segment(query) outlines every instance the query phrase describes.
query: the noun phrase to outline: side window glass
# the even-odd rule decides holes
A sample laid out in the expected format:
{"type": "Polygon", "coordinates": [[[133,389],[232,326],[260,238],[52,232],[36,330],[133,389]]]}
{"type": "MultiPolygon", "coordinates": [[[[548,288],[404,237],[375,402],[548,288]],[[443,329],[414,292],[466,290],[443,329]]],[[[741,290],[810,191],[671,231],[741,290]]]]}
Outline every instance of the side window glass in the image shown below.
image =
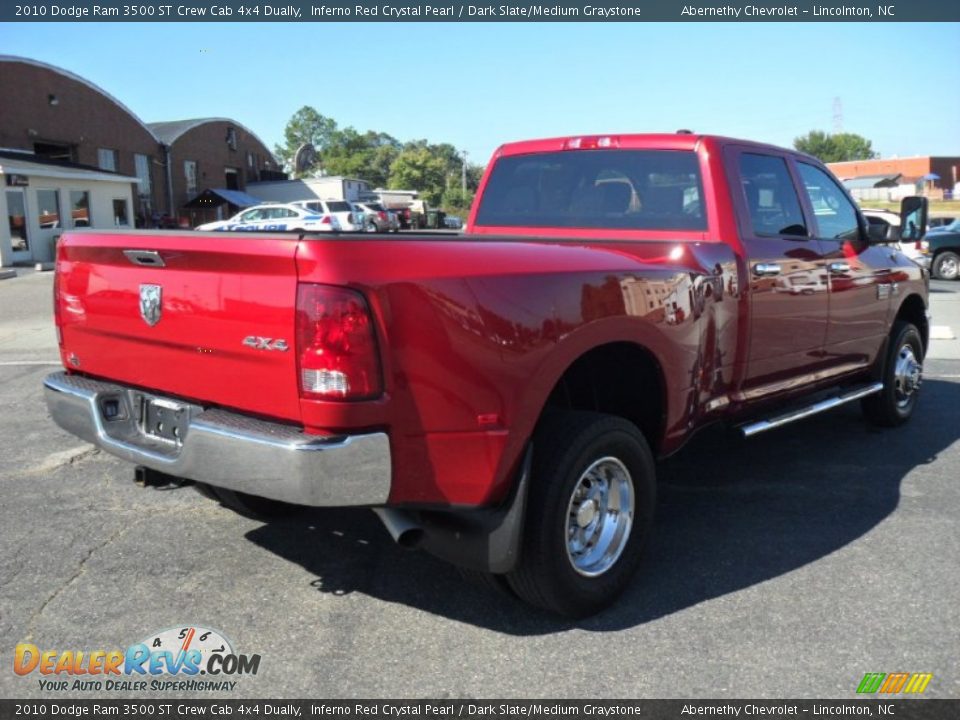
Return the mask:
{"type": "Polygon", "coordinates": [[[750,153],[740,155],[740,180],[753,231],[757,236],[764,237],[785,235],[796,236],[807,236],[807,232],[799,200],[785,160],[780,157],[750,153]]]}
{"type": "Polygon", "coordinates": [[[859,239],[860,231],[856,209],[831,177],[818,168],[800,161],[797,166],[815,214],[819,237],[848,240],[859,239]]]}

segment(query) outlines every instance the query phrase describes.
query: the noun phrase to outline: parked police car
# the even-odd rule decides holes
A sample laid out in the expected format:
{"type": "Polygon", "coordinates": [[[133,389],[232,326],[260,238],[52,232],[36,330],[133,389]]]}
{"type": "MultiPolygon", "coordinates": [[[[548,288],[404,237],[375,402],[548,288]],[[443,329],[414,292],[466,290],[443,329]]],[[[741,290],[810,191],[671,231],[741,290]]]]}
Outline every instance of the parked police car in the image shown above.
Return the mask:
{"type": "Polygon", "coordinates": [[[310,209],[288,204],[264,204],[251,207],[226,220],[202,224],[195,228],[200,231],[281,231],[332,232],[342,229],[336,217],[330,214],[320,214],[310,209]]]}

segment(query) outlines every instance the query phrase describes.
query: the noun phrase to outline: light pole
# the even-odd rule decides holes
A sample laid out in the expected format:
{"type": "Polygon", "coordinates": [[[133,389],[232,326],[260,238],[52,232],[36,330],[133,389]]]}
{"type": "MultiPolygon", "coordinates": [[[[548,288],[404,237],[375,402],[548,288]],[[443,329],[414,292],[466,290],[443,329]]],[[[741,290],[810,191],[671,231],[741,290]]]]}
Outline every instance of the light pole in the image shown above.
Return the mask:
{"type": "Polygon", "coordinates": [[[463,163],[462,164],[462,201],[465,202],[466,194],[466,178],[467,160],[468,152],[464,149],[462,152],[463,163]]]}

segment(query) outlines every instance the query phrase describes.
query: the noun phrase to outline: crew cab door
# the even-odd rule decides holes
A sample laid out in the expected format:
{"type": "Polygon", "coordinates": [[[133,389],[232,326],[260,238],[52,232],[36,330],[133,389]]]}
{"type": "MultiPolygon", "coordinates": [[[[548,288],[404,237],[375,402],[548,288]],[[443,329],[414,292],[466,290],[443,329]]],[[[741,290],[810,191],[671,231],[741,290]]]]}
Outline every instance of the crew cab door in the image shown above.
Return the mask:
{"type": "Polygon", "coordinates": [[[815,379],[826,336],[828,313],[828,292],[826,263],[820,243],[812,236],[798,190],[799,185],[787,155],[762,148],[729,146],[725,155],[740,232],[748,264],[750,303],[750,331],[748,363],[739,395],[741,400],[753,399],[791,389],[815,379]]]}
{"type": "Polygon", "coordinates": [[[811,229],[823,249],[829,281],[829,320],[825,345],[825,360],[839,371],[865,366],[873,361],[888,331],[888,316],[895,285],[892,276],[894,264],[892,248],[881,245],[870,245],[855,205],[831,175],[813,163],[798,159],[795,167],[803,185],[804,199],[813,217],[811,229]]]}

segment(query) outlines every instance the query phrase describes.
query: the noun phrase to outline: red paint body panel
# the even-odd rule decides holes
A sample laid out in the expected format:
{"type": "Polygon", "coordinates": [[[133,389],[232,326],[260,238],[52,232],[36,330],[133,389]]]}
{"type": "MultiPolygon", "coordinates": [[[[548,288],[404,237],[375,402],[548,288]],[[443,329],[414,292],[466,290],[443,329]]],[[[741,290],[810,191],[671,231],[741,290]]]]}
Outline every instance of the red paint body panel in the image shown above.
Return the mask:
{"type": "MultiPolygon", "coordinates": [[[[475,227],[473,222],[491,169],[483,180],[465,237],[407,234],[398,239],[344,235],[297,239],[230,234],[67,233],[61,242],[58,263],[64,364],[73,370],[237,410],[298,423],[311,433],[387,430],[393,458],[391,504],[425,506],[491,504],[505,497],[546,400],[564,373],[580,356],[604,344],[629,343],[645,350],[658,364],[665,408],[655,445],[662,455],[676,450],[699,426],[806,392],[842,377],[849,380],[869,371],[898,304],[912,293],[927,299],[920,269],[883,248],[854,243],[842,250],[811,237],[802,243],[752,238],[743,233],[737,176],[729,174],[724,150],[735,141],[690,135],[620,136],[618,148],[695,150],[701,169],[707,224],[705,232],[475,227]],[[296,352],[259,352],[241,345],[247,334],[292,340],[297,282],[351,287],[366,296],[374,321],[384,378],[382,398],[355,402],[306,400],[297,396],[296,352]],[[802,262],[818,268],[837,251],[855,260],[856,277],[835,278],[812,293],[778,293],[751,278],[757,261],[802,262]],[[162,284],[165,316],[155,327],[147,327],[137,310],[140,283],[162,284]],[[881,303],[862,289],[866,275],[871,281],[899,277],[900,296],[881,303]],[[121,254],[124,249],[156,250],[168,265],[161,269],[136,267],[121,254]]],[[[494,156],[561,150],[569,138],[503,145],[494,156]]],[[[758,152],[780,150],[750,144],[758,152]]]]}

